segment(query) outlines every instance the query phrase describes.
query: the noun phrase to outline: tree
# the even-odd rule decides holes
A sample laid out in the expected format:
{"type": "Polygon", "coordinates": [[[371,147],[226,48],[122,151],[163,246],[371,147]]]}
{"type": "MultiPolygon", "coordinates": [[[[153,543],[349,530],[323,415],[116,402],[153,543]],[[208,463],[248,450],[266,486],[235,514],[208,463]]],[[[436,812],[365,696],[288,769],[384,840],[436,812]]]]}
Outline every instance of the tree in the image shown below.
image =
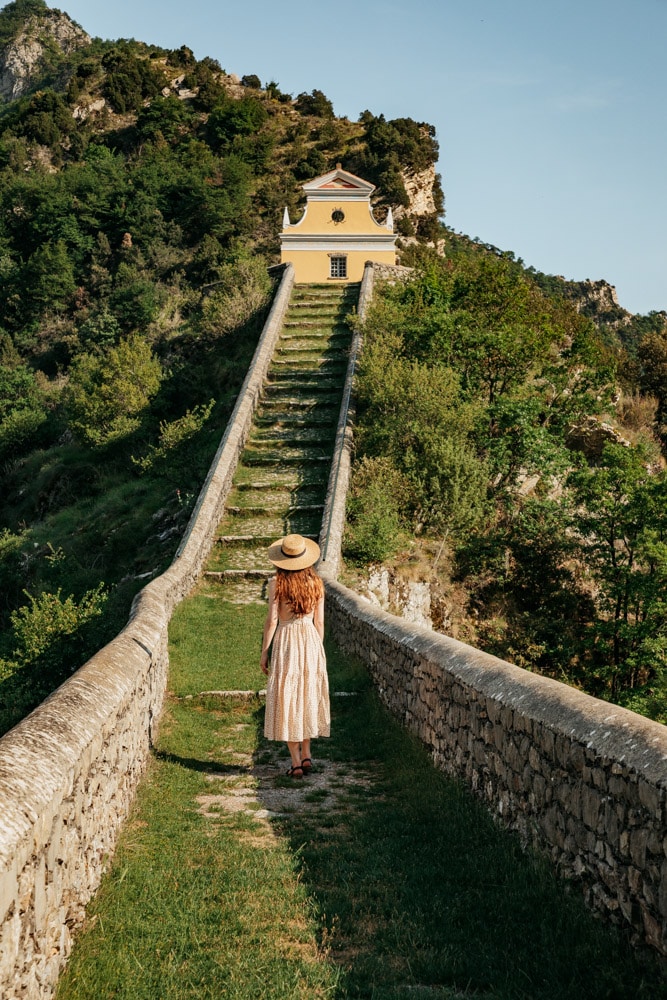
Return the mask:
{"type": "Polygon", "coordinates": [[[579,507],[576,524],[588,565],[598,591],[599,618],[592,623],[588,644],[598,685],[614,699],[623,688],[635,686],[667,670],[667,602],[665,587],[667,579],[667,474],[650,472],[642,449],[610,444],[605,447],[599,467],[579,469],[569,480],[579,507]]]}
{"type": "Polygon", "coordinates": [[[315,89],[309,94],[303,91],[296,99],[294,106],[299,113],[303,115],[310,115],[325,118],[333,117],[333,107],[332,103],[321,90],[315,89]]]}
{"type": "Polygon", "coordinates": [[[139,427],[141,414],[148,408],[151,399],[158,391],[163,375],[159,360],[155,357],[146,341],[137,335],[132,335],[105,353],[79,355],[73,364],[65,396],[71,430],[88,445],[102,446],[127,436],[139,427]]]}

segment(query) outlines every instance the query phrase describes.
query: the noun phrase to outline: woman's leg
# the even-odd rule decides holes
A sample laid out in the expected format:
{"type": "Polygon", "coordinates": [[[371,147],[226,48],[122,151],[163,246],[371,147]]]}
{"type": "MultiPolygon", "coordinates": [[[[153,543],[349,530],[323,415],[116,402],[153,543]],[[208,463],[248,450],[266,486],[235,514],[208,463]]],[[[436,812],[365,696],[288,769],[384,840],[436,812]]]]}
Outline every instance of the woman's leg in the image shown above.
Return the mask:
{"type": "Polygon", "coordinates": [[[311,758],[310,739],[306,740],[303,740],[301,744],[301,761],[306,759],[310,760],[311,758]]]}
{"type": "Polygon", "coordinates": [[[300,746],[299,742],[286,741],[289,750],[293,769],[294,768],[301,769],[301,759],[300,746]]]}

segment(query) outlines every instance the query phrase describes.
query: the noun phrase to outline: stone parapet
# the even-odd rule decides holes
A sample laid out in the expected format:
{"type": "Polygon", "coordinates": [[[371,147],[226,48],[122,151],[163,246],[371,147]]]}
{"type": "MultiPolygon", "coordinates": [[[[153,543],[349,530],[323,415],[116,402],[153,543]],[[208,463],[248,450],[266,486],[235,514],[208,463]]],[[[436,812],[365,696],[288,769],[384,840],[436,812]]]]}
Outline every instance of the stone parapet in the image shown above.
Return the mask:
{"type": "MultiPolygon", "coordinates": [[[[353,335],[337,428],[333,455],[322,520],[322,527],[319,540],[322,554],[318,569],[326,568],[330,576],[337,578],[339,570],[345,521],[345,509],[351,468],[355,411],[353,391],[356,363],[362,344],[361,332],[358,326],[353,335]]],[[[379,265],[368,262],[365,267],[360,289],[357,311],[359,319],[363,321],[372,300],[375,268],[379,265]]]]}
{"type": "Polygon", "coordinates": [[[241,452],[244,447],[295,281],[292,267],[286,267],[244,384],[172,565],[136,596],[126,628],[0,741],[0,996],[5,1000],[41,1000],[52,995],[61,968],[70,951],[72,933],[83,919],[85,907],[98,885],[108,856],[113,852],[119,828],[126,817],[154,737],[166,689],[168,665],[167,630],[173,608],[193,587],[207,558],[241,452]]]}
{"type": "Polygon", "coordinates": [[[334,639],[342,649],[361,658],[367,664],[384,704],[428,749],[435,764],[449,775],[465,780],[502,823],[520,834],[523,841],[548,854],[561,873],[581,882],[589,905],[630,929],[635,941],[644,942],[667,957],[667,728],[620,707],[593,698],[559,682],[529,672],[448,637],[388,614],[331,578],[326,572],[327,618],[334,639]]]}

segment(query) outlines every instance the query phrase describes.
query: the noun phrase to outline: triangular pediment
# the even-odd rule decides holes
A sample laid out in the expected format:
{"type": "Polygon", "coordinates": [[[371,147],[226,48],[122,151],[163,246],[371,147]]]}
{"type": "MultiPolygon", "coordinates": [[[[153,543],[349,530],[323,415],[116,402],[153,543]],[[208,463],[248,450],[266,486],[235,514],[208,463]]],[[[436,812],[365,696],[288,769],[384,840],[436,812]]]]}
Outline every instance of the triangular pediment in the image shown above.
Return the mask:
{"type": "Polygon", "coordinates": [[[307,195],[312,195],[317,193],[334,192],[338,191],[363,197],[369,197],[375,189],[374,185],[337,166],[336,169],[312,180],[302,186],[307,195]]]}

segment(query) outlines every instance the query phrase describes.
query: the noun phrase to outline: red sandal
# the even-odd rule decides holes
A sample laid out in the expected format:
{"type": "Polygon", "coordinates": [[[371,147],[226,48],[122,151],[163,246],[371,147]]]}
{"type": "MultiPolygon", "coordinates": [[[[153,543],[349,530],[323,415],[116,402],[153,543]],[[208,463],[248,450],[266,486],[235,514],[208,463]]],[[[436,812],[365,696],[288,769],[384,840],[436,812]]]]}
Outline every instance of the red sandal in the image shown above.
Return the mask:
{"type": "Polygon", "coordinates": [[[292,766],[287,770],[286,775],[293,778],[302,778],[304,773],[302,766],[292,766]]]}

